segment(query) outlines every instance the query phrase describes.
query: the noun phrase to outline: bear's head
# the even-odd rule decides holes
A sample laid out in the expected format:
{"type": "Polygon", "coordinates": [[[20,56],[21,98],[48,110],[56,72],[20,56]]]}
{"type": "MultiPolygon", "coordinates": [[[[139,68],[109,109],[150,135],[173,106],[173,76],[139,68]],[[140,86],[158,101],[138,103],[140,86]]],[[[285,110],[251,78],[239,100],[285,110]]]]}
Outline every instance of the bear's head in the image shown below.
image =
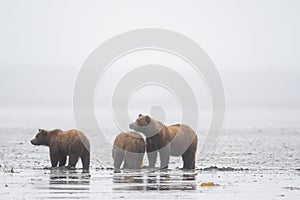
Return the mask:
{"type": "Polygon", "coordinates": [[[155,135],[160,132],[163,127],[163,124],[147,115],[145,115],[139,114],[139,115],[135,122],[129,124],[129,128],[142,133],[147,137],[151,137],[155,135]]]}
{"type": "Polygon", "coordinates": [[[46,130],[40,129],[39,128],[39,132],[36,134],[35,138],[30,141],[32,143],[30,144],[37,145],[46,145],[46,147],[49,143],[48,132],[46,130]]]}

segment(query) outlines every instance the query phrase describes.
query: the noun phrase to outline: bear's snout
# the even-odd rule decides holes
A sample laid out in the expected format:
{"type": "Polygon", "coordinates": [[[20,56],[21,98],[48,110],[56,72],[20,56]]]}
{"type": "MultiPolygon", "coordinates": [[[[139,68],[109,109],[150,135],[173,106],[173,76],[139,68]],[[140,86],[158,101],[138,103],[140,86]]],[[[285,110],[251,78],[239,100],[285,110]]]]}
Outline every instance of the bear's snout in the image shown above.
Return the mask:
{"type": "Polygon", "coordinates": [[[30,140],[31,144],[35,145],[36,143],[35,144],[35,139],[31,139],[33,140],[30,140]]]}

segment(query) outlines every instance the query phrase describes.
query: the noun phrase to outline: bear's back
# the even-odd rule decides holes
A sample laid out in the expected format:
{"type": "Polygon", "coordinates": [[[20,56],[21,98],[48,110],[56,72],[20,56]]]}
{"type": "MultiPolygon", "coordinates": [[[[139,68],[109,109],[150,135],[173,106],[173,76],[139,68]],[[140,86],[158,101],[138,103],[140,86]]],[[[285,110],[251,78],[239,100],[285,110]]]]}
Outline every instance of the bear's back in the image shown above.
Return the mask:
{"type": "Polygon", "coordinates": [[[65,152],[67,153],[70,149],[71,148],[85,149],[90,150],[90,144],[88,139],[81,131],[74,129],[64,131],[57,129],[51,132],[52,141],[53,145],[58,145],[61,151],[65,152]]]}
{"type": "Polygon", "coordinates": [[[143,153],[145,150],[145,142],[142,136],[138,133],[133,131],[128,131],[130,132],[123,132],[117,135],[117,136],[114,142],[114,148],[116,147],[126,151],[138,153],[143,153]]]}
{"type": "Polygon", "coordinates": [[[192,128],[187,125],[183,124],[172,124],[174,125],[167,126],[171,131],[171,132],[175,134],[179,133],[185,135],[187,137],[195,138],[193,137],[197,134],[196,133],[192,128]]]}
{"type": "Polygon", "coordinates": [[[176,156],[182,155],[190,146],[191,144],[196,143],[197,143],[197,135],[195,131],[190,127],[188,125],[182,124],[176,124],[168,126],[167,125],[168,131],[171,135],[171,141],[169,141],[171,146],[171,155],[176,156]]]}

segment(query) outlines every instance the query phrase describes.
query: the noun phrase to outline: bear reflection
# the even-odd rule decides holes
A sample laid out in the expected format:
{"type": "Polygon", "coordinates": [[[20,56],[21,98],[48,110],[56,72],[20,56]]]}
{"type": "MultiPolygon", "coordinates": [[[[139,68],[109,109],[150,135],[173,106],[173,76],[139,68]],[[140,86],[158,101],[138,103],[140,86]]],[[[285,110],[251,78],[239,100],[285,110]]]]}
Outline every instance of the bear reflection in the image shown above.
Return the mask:
{"type": "Polygon", "coordinates": [[[117,174],[113,174],[113,183],[115,183],[113,189],[116,190],[173,190],[196,190],[196,177],[195,179],[196,174],[194,173],[173,174],[167,173],[137,173],[135,174],[119,173],[117,174]]]}
{"type": "Polygon", "coordinates": [[[90,178],[90,174],[88,173],[83,173],[64,169],[58,168],[56,169],[52,169],[49,175],[50,175],[49,184],[49,189],[54,190],[89,190],[90,178]]]}

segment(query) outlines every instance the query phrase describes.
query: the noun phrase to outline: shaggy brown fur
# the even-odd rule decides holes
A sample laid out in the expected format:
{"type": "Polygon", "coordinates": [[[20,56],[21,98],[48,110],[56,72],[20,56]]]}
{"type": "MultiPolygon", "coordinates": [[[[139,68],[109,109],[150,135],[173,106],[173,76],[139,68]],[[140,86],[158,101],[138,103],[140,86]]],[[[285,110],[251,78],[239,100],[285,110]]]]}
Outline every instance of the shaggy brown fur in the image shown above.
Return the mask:
{"type": "Polygon", "coordinates": [[[198,141],[196,132],[188,126],[183,124],[176,124],[168,126],[163,124],[163,123],[152,118],[146,115],[142,115],[140,114],[136,121],[130,124],[129,127],[132,129],[142,133],[146,136],[147,152],[148,157],[149,161],[149,167],[154,169],[157,157],[157,152],[161,153],[160,154],[161,168],[168,168],[168,165],[170,156],[182,156],[184,169],[195,169],[195,162],[197,147],[197,143],[198,141]]]}
{"type": "Polygon", "coordinates": [[[118,171],[124,159],[124,161],[123,168],[134,169],[140,169],[141,167],[142,162],[145,150],[145,142],[142,136],[139,134],[135,132],[131,131],[132,132],[123,132],[117,135],[114,142],[114,146],[112,151],[112,155],[114,160],[114,167],[116,171],[118,171]]]}
{"type": "Polygon", "coordinates": [[[33,145],[42,145],[50,147],[50,158],[52,167],[57,167],[59,162],[59,166],[65,166],[66,162],[67,156],[69,156],[69,160],[68,167],[75,167],[79,157],[81,158],[83,169],[88,171],[90,163],[90,144],[88,138],[81,132],[77,130],[70,130],[64,131],[59,129],[51,130],[47,130],[39,129],[39,131],[36,135],[34,139],[30,140],[33,145]]]}

